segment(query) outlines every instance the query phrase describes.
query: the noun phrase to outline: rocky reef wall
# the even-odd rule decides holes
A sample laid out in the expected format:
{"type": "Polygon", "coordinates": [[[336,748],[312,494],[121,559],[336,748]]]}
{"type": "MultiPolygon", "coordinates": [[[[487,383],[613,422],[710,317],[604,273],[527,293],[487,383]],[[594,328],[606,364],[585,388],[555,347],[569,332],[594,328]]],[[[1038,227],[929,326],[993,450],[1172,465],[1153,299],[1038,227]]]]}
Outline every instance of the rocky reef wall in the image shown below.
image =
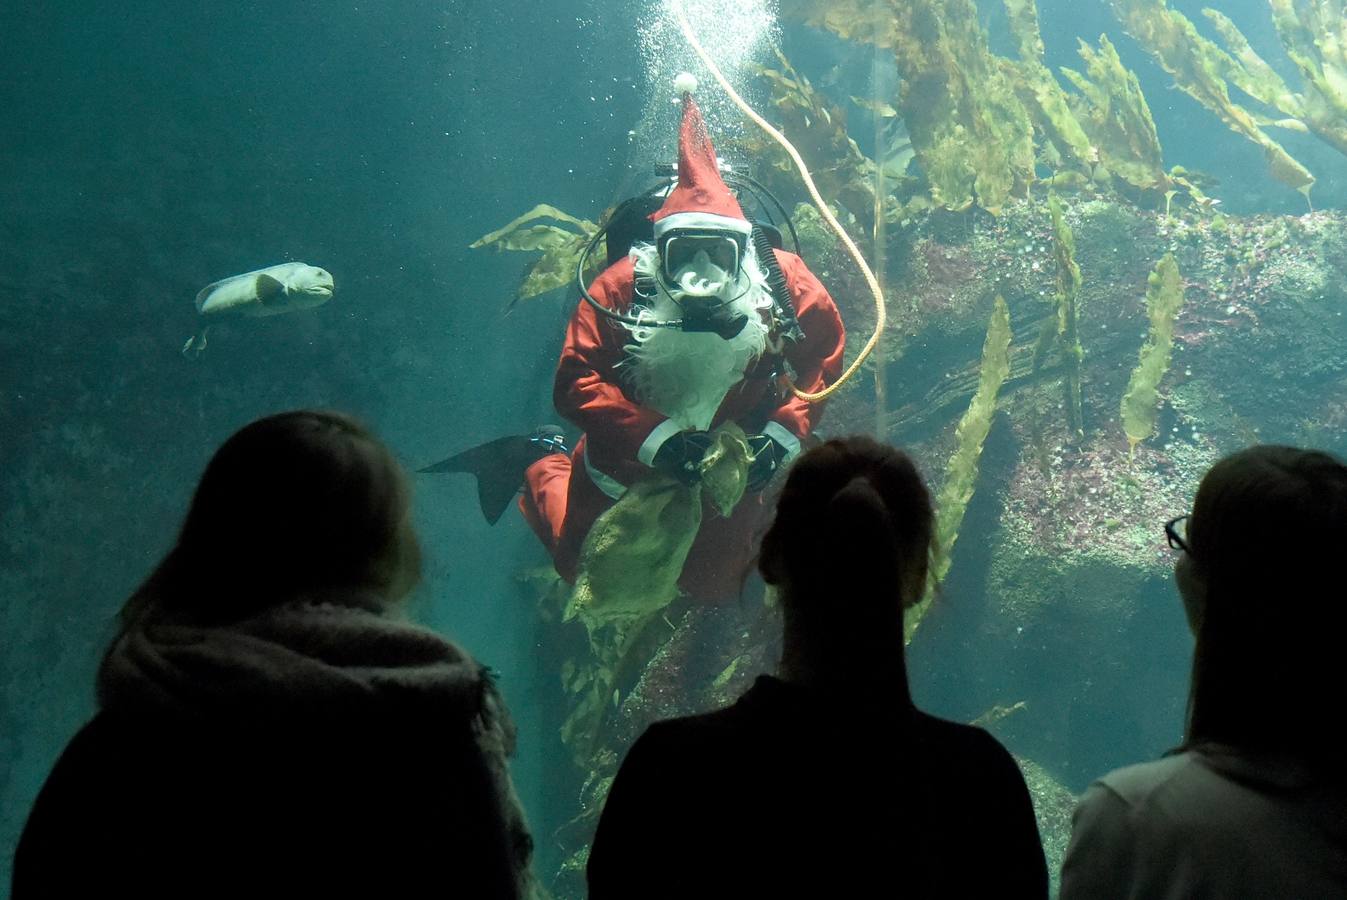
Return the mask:
{"type": "MultiPolygon", "coordinates": [[[[955,447],[954,428],[976,390],[983,337],[998,294],[1009,306],[1014,334],[1011,361],[949,576],[907,648],[917,702],[943,716],[986,723],[1020,758],[1035,798],[1054,879],[1068,834],[1073,794],[1108,768],[1156,756],[1181,741],[1191,639],[1169,580],[1172,560],[1161,525],[1187,510],[1200,476],[1218,457],[1255,441],[1314,445],[1342,453],[1347,444],[1347,216],[1326,211],[1294,217],[1233,217],[1188,210],[1174,215],[1082,194],[1062,198],[1082,278],[1077,300],[1082,430],[1076,434],[1068,416],[1070,351],[1045,340],[1045,327],[1056,323],[1058,271],[1051,213],[1044,195],[1011,203],[999,214],[930,212],[894,234],[887,252],[890,319],[882,354],[890,407],[880,415],[888,438],[912,451],[937,490],[955,447]],[[1157,386],[1156,434],[1130,448],[1120,404],[1148,331],[1146,296],[1149,276],[1165,254],[1174,254],[1185,299],[1174,320],[1172,356],[1157,386]]],[[[770,611],[749,607],[683,609],[606,722],[579,817],[558,836],[572,854],[556,883],[558,896],[578,896],[589,830],[622,752],[650,720],[723,706],[775,663],[777,624],[770,611]]],[[[805,209],[797,217],[808,260],[842,306],[856,347],[873,317],[861,278],[805,209]]],[[[872,382],[863,376],[831,403],[824,430],[830,434],[872,431],[877,420],[872,382]]]]}

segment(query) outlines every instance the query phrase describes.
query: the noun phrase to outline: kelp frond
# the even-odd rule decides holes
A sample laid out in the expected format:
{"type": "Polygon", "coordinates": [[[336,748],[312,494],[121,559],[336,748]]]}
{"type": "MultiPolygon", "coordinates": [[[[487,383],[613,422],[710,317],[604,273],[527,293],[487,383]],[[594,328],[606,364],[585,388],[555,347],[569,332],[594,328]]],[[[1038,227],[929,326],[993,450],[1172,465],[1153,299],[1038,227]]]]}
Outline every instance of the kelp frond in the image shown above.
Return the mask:
{"type": "Polygon", "coordinates": [[[1098,50],[1081,40],[1078,51],[1087,66],[1084,74],[1064,67],[1062,73],[1080,92],[1070,105],[1097,149],[1100,163],[1111,173],[1139,189],[1162,191],[1169,189],[1170,181],[1164,169],[1160,143],[1152,116],[1136,75],[1123,65],[1115,48],[1106,36],[1101,35],[1098,50]]]}
{"type": "Polygon", "coordinates": [[[1081,94],[1072,96],[1044,62],[1044,48],[1035,0],[1003,0],[1019,59],[1009,59],[992,54],[974,0],[782,0],[782,12],[845,38],[892,51],[902,82],[896,107],[906,126],[918,167],[936,204],[955,211],[975,204],[995,213],[1009,198],[1024,196],[1040,162],[1055,170],[1052,184],[1062,190],[1107,184],[1111,174],[1138,189],[1161,194],[1175,185],[1163,168],[1155,127],[1135,75],[1123,67],[1111,44],[1104,38],[1099,49],[1084,46],[1086,73],[1064,72],[1081,94]]]}
{"type": "Polygon", "coordinates": [[[927,179],[933,201],[947,209],[960,210],[975,204],[996,213],[1009,198],[1024,195],[1034,175],[1033,131],[1029,116],[997,58],[992,55],[973,0],[830,0],[826,3],[784,0],[781,12],[846,38],[893,51],[902,82],[897,106],[906,122],[918,165],[927,179]]]}
{"type": "MultiPolygon", "coordinates": [[[[1174,79],[1176,85],[1214,113],[1232,129],[1263,148],[1273,178],[1307,195],[1315,179],[1312,174],[1263,130],[1258,117],[1229,97],[1228,84],[1234,84],[1257,100],[1286,99],[1293,118],[1298,108],[1283,84],[1265,80],[1270,68],[1251,61],[1246,66],[1211,41],[1199,35],[1193,23],[1183,15],[1167,7],[1165,0],[1111,0],[1114,12],[1131,35],[1148,50],[1174,79]]],[[[1218,16],[1211,20],[1227,40],[1237,30],[1218,16]]],[[[1240,40],[1235,47],[1235,52],[1248,58],[1247,41],[1240,40]]],[[[1341,10],[1341,0],[1328,0],[1341,10]]],[[[1285,0],[1272,0],[1275,5],[1285,0]]]]}
{"type": "Polygon", "coordinates": [[[1347,4],[1342,0],[1269,0],[1278,33],[1289,57],[1295,63],[1306,83],[1300,116],[1311,131],[1343,153],[1347,155],[1347,4]]]}
{"type": "MultiPolygon", "coordinates": [[[[779,127],[801,154],[822,194],[851,213],[868,235],[874,229],[876,164],[863,154],[847,132],[845,111],[817,91],[806,77],[796,71],[785,56],[777,51],[779,68],[761,68],[758,73],[767,80],[771,90],[771,102],[778,112],[779,127]]],[[[747,140],[753,154],[766,159],[771,169],[795,181],[796,177],[794,164],[776,142],[759,138],[755,128],[747,140]]]]}
{"type": "Polygon", "coordinates": [[[1009,347],[1013,338],[1008,309],[1003,297],[997,296],[984,343],[978,388],[966,412],[957,426],[955,436],[956,447],[947,467],[944,481],[936,499],[936,527],[935,546],[929,572],[929,585],[926,596],[920,603],[908,610],[905,619],[905,632],[909,640],[927,610],[936,585],[942,581],[950,568],[953,548],[978,478],[980,456],[996,412],[998,394],[1010,371],[1009,347]]]}
{"type": "Polygon", "coordinates": [[[1044,47],[1035,0],[1004,0],[1012,34],[1018,46],[1019,61],[1002,60],[1002,65],[1010,74],[1019,96],[1033,118],[1034,126],[1042,136],[1045,154],[1051,158],[1052,168],[1069,167],[1057,173],[1062,187],[1069,183],[1085,186],[1099,159],[1098,150],[1070,107],[1066,93],[1044,62],[1044,47]]]}
{"type": "MultiPolygon", "coordinates": [[[[571,283],[575,276],[580,256],[598,228],[593,222],[575,217],[547,204],[540,204],[502,227],[480,238],[468,246],[473,249],[491,248],[497,251],[542,252],[543,256],[530,268],[516,294],[516,301],[531,298],[571,283]],[[562,222],[571,227],[564,228],[543,220],[562,222]]],[[[606,253],[602,241],[593,256],[597,260],[606,259],[606,253]]]]}
{"type": "Polygon", "coordinates": [[[1140,352],[1138,365],[1132,372],[1121,406],[1121,414],[1131,453],[1139,443],[1154,435],[1159,401],[1158,386],[1170,364],[1175,320],[1184,300],[1184,289],[1176,260],[1171,252],[1163,258],[1149,277],[1146,301],[1150,327],[1147,339],[1140,352]]]}

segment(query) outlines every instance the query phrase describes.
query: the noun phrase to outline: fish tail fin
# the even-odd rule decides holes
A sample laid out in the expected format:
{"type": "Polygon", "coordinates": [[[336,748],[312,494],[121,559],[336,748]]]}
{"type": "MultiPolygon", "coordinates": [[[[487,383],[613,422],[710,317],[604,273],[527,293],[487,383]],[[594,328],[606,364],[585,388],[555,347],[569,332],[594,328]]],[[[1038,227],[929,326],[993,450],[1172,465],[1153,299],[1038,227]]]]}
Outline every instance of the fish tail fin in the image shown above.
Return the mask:
{"type": "Polygon", "coordinates": [[[542,455],[538,444],[528,436],[509,436],[466,450],[432,465],[419,469],[420,473],[466,473],[474,475],[477,480],[479,504],[488,523],[494,525],[523,485],[525,469],[542,455]]]}

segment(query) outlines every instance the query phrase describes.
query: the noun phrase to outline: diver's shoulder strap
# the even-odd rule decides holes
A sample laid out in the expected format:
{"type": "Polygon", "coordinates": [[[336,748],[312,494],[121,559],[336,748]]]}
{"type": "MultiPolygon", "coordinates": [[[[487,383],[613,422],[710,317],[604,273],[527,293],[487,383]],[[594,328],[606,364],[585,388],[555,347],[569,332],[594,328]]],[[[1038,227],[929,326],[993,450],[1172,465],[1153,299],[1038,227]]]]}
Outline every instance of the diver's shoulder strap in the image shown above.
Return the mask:
{"type": "Polygon", "coordinates": [[[797,344],[804,340],[805,335],[799,323],[791,294],[783,272],[775,255],[772,242],[765,227],[754,225],[752,232],[752,238],[758,258],[765,271],[767,283],[773,298],[773,317],[779,333],[782,339],[792,344],[797,344]]]}

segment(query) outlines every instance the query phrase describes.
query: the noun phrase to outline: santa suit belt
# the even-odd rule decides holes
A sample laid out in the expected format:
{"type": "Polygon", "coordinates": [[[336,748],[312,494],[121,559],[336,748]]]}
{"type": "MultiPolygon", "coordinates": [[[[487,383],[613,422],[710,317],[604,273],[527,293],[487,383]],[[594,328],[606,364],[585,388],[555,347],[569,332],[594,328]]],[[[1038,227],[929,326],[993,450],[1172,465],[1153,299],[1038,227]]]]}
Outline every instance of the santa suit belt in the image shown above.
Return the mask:
{"type": "MultiPolygon", "coordinates": [[[[595,466],[590,459],[588,440],[585,436],[584,464],[587,475],[603,494],[616,501],[624,495],[628,487],[595,466]]],[[[802,448],[800,439],[779,423],[769,420],[763,427],[762,432],[775,440],[786,452],[783,462],[792,462],[800,453],[802,448]]],[[[679,429],[674,419],[667,419],[652,432],[638,453],[640,461],[650,465],[659,446],[679,429]]]]}
{"type": "Polygon", "coordinates": [[[592,464],[588,450],[587,440],[584,456],[584,462],[586,473],[594,484],[600,491],[613,500],[619,500],[626,491],[627,487],[611,476],[601,471],[592,464]]]}

